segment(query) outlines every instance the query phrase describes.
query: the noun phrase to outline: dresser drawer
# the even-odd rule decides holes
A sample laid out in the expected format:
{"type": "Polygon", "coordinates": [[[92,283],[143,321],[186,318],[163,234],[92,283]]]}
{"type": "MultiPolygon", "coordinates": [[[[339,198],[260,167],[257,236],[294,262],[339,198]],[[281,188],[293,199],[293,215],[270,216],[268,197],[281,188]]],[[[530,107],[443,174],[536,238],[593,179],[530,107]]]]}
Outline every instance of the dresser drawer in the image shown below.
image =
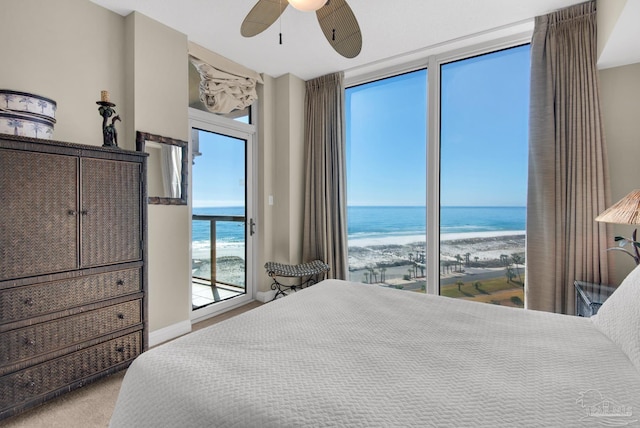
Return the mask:
{"type": "Polygon", "coordinates": [[[92,347],[7,375],[0,378],[0,415],[7,409],[15,406],[19,406],[29,401],[69,386],[74,383],[133,359],[140,354],[142,347],[142,332],[140,331],[108,341],[92,347]]]}
{"type": "Polygon", "coordinates": [[[125,270],[115,271],[57,281],[7,289],[0,291],[0,323],[7,323],[64,310],[120,296],[137,292],[142,290],[140,268],[125,270]]]}
{"type": "Polygon", "coordinates": [[[71,346],[79,344],[85,341],[134,326],[142,322],[141,300],[134,300],[112,306],[31,326],[10,331],[0,334],[0,367],[71,346]]]}

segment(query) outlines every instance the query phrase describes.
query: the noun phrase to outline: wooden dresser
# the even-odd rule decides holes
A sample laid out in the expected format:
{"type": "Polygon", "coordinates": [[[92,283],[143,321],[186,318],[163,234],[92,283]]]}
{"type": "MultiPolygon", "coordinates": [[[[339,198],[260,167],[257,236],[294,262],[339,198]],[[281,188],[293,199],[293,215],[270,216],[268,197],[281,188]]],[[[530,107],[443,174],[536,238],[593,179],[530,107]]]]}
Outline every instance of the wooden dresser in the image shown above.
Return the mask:
{"type": "Polygon", "coordinates": [[[127,367],[148,346],[146,288],[146,191],[145,187],[146,155],[138,152],[18,137],[0,134],[0,420],[6,418],[87,383],[127,367]]]}

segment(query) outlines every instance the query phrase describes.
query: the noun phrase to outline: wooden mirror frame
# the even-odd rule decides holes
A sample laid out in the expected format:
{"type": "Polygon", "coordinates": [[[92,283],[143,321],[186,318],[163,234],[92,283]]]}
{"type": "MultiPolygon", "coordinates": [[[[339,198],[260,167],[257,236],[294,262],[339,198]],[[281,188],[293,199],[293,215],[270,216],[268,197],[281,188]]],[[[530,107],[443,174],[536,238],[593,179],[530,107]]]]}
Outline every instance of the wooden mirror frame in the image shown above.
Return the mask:
{"type": "MultiPolygon", "coordinates": [[[[176,146],[181,148],[182,159],[181,162],[181,196],[177,198],[154,196],[148,196],[148,204],[173,205],[187,205],[187,191],[188,157],[188,142],[145,132],[137,131],[136,134],[136,150],[142,152],[146,152],[145,145],[147,141],[176,146]]],[[[147,168],[147,173],[148,175],[149,168],[147,168]]]]}

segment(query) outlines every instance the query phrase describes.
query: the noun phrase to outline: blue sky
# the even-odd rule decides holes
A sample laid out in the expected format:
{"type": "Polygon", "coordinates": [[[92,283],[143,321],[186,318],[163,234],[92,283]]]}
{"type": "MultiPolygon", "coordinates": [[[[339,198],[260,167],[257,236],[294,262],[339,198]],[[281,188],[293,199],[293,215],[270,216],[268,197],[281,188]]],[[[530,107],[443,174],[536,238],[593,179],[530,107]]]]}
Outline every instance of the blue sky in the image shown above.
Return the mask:
{"type": "Polygon", "coordinates": [[[205,131],[199,131],[200,151],[203,155],[196,158],[193,167],[193,207],[235,207],[244,206],[245,178],[245,151],[246,141],[205,131]]]}
{"type": "MultiPolygon", "coordinates": [[[[527,150],[529,89],[529,45],[443,65],[441,79],[441,205],[446,206],[526,206],[527,150]]],[[[425,205],[426,165],[427,70],[422,70],[348,89],[347,94],[347,139],[348,205],[425,205]]]]}

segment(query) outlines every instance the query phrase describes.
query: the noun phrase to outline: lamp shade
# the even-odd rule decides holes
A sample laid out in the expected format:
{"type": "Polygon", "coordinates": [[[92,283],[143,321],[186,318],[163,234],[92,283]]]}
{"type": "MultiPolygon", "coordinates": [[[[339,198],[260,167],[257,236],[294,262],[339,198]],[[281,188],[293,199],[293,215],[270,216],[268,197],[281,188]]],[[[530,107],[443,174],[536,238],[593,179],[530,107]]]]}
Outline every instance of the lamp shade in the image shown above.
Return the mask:
{"type": "Polygon", "coordinates": [[[295,8],[301,11],[308,12],[312,11],[316,11],[324,6],[327,2],[327,0],[288,0],[289,4],[290,4],[295,8]]]}
{"type": "Polygon", "coordinates": [[[596,221],[608,223],[627,224],[640,224],[640,189],[635,189],[619,201],[607,209],[595,218],[596,221]]]}

